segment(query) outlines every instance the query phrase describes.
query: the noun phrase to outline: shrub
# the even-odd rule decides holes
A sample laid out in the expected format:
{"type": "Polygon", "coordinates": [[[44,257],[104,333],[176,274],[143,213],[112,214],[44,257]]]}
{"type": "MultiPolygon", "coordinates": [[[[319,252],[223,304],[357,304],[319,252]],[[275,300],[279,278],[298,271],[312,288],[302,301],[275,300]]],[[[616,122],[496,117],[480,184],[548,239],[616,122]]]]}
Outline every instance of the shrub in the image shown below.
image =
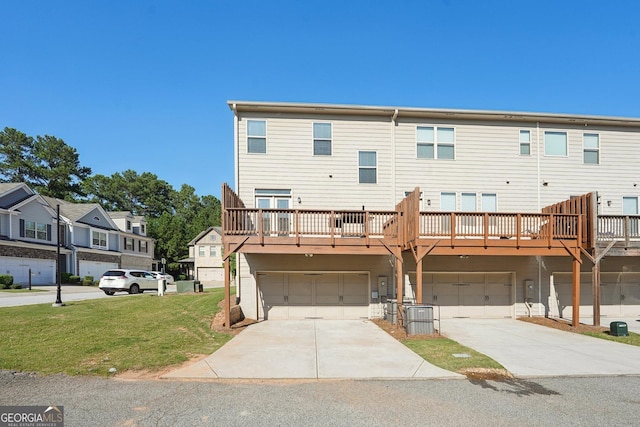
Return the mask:
{"type": "Polygon", "coordinates": [[[92,276],[86,275],[88,276],[84,276],[82,283],[84,286],[88,286],[92,285],[94,281],[94,277],[92,276]]]}
{"type": "Polygon", "coordinates": [[[66,284],[71,283],[70,278],[72,277],[71,273],[66,272],[62,272],[60,273],[61,277],[61,283],[62,283],[66,284]]]}
{"type": "Polygon", "coordinates": [[[12,286],[11,284],[11,289],[22,289],[22,285],[20,284],[13,284],[12,286]]]}
{"type": "Polygon", "coordinates": [[[75,275],[70,275],[69,278],[69,282],[67,283],[79,283],[80,281],[80,277],[75,275]]]}
{"type": "Polygon", "coordinates": [[[10,289],[13,284],[14,279],[12,275],[5,274],[1,274],[0,277],[0,288],[5,289],[10,289]]]}
{"type": "Polygon", "coordinates": [[[186,280],[186,276],[184,274],[180,274],[179,276],[179,280],[183,281],[186,280]]]}

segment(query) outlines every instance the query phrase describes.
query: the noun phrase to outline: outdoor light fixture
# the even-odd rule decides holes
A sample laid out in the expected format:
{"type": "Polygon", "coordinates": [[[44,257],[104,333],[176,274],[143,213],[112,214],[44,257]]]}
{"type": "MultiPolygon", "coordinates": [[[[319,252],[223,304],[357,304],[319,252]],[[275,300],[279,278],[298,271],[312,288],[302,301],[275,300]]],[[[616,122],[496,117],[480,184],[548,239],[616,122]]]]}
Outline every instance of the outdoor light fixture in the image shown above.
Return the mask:
{"type": "Polygon", "coordinates": [[[467,255],[460,255],[459,258],[462,259],[467,259],[470,257],[467,255]]]}
{"type": "Polygon", "coordinates": [[[305,253],[305,257],[310,258],[314,256],[313,253],[305,253]]]}
{"type": "Polygon", "coordinates": [[[431,199],[427,199],[427,205],[430,206],[431,206],[431,199]]]}
{"type": "Polygon", "coordinates": [[[607,201],[607,206],[610,207],[612,203],[612,201],[610,200],[607,201]]]}

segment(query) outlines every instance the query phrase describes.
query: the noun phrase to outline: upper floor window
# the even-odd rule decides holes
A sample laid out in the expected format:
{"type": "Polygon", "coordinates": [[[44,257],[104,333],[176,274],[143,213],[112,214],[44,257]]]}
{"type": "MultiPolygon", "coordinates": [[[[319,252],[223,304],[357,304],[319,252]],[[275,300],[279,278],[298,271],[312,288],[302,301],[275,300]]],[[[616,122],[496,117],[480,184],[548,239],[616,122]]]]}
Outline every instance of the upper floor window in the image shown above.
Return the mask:
{"type": "Polygon", "coordinates": [[[107,234],[104,232],[96,231],[92,231],[92,246],[104,249],[108,248],[107,247],[107,234]]]}
{"type": "Polygon", "coordinates": [[[132,251],[134,246],[132,238],[125,237],[124,239],[125,245],[125,250],[132,251]]]}
{"type": "Polygon", "coordinates": [[[217,235],[213,234],[210,236],[210,240],[212,241],[216,241],[216,236],[217,235]]]}
{"type": "Polygon", "coordinates": [[[209,255],[213,257],[214,256],[216,256],[216,247],[214,246],[210,246],[210,251],[209,255]]]}
{"type": "Polygon", "coordinates": [[[131,230],[131,222],[127,220],[126,223],[126,230],[131,230]]]}
{"type": "Polygon", "coordinates": [[[204,257],[205,255],[205,247],[203,246],[199,246],[199,255],[200,257],[204,257]]]}
{"type": "Polygon", "coordinates": [[[545,156],[562,156],[566,157],[568,155],[567,144],[567,132],[557,132],[545,131],[545,156]]]}
{"type": "Polygon", "coordinates": [[[148,242],[143,240],[139,240],[139,252],[144,253],[148,253],[148,242]]]}
{"type": "Polygon", "coordinates": [[[454,159],[455,153],[455,135],[454,128],[444,127],[433,127],[417,126],[417,158],[440,159],[454,159]]]}
{"type": "Polygon", "coordinates": [[[247,147],[248,153],[255,153],[266,154],[266,121],[258,120],[247,120],[247,147]]]}
{"type": "Polygon", "coordinates": [[[530,155],[531,153],[531,134],[529,130],[520,130],[519,142],[520,152],[519,150],[520,155],[530,155]]]}
{"type": "Polygon", "coordinates": [[[585,164],[599,164],[599,134],[589,134],[585,133],[583,136],[583,160],[585,164]]]}
{"type": "Polygon", "coordinates": [[[20,220],[21,228],[21,237],[25,237],[33,239],[42,240],[51,240],[50,235],[50,225],[49,228],[46,224],[38,223],[34,221],[30,221],[20,220]]]}
{"type": "Polygon", "coordinates": [[[377,153],[374,151],[359,151],[359,183],[377,183],[377,153]]]}
{"type": "Polygon", "coordinates": [[[313,155],[323,155],[330,156],[332,153],[332,127],[331,123],[313,123],[313,155]]]}
{"type": "Polygon", "coordinates": [[[142,234],[145,234],[145,224],[140,224],[140,229],[142,234]]]}

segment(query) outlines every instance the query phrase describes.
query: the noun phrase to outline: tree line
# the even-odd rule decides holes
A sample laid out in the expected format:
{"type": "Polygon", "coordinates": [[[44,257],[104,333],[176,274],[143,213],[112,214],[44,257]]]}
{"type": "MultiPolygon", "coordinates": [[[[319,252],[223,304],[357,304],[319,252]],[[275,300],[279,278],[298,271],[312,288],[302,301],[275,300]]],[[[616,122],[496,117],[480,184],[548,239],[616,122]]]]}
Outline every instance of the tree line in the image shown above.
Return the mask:
{"type": "Polygon", "coordinates": [[[213,195],[198,196],[192,186],[184,184],[177,190],[154,174],[147,172],[139,173],[130,169],[107,176],[99,174],[93,175],[91,168],[81,165],[76,149],[68,145],[61,139],[50,135],[31,137],[16,129],[5,127],[0,133],[0,182],[25,183],[40,194],[79,203],[99,203],[106,211],[129,211],[134,215],[146,216],[147,222],[147,234],[156,240],[154,259],[167,258],[168,270],[175,273],[179,271],[178,260],[188,256],[187,243],[199,233],[211,226],[219,226],[221,222],[221,202],[213,195]]]}

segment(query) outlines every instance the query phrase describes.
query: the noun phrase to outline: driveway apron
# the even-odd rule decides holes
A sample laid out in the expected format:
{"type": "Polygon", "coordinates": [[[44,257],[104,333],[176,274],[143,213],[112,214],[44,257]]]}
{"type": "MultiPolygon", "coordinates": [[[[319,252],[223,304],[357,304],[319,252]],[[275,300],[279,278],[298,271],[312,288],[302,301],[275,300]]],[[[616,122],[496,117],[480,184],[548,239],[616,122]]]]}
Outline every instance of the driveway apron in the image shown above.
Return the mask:
{"type": "Polygon", "coordinates": [[[492,358],[501,364],[516,377],[556,376],[630,375],[640,375],[640,347],[605,340],[528,323],[512,319],[444,319],[441,325],[442,334],[464,345],[480,352],[492,358]]]}
{"type": "Polygon", "coordinates": [[[206,359],[164,375],[163,378],[289,379],[340,379],[355,378],[359,379],[442,378],[463,378],[463,376],[431,365],[371,322],[364,320],[309,320],[264,321],[250,326],[206,359]]]}

